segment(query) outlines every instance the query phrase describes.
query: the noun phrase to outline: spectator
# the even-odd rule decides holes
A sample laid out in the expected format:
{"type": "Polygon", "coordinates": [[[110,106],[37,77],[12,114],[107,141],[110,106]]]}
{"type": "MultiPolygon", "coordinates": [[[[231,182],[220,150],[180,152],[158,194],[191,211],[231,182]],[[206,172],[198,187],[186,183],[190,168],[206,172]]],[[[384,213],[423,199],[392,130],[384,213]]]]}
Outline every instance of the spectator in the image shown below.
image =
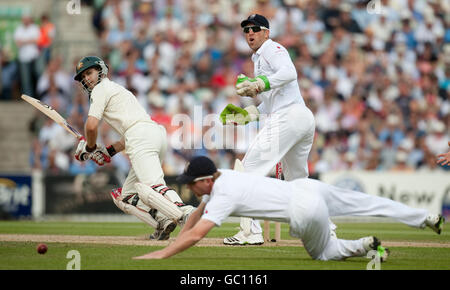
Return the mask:
{"type": "Polygon", "coordinates": [[[445,130],[446,132],[445,126],[441,121],[433,120],[432,122],[431,120],[429,135],[425,138],[425,142],[431,154],[437,155],[443,153],[441,152],[445,152],[448,148],[447,142],[449,138],[448,134],[446,134],[445,130]]]}
{"type": "Polygon", "coordinates": [[[119,16],[118,21],[118,26],[115,28],[110,29],[106,39],[108,44],[113,47],[114,47],[118,46],[121,42],[132,39],[132,32],[126,27],[125,20],[119,16]]]}
{"type": "Polygon", "coordinates": [[[18,94],[18,90],[19,84],[16,78],[18,72],[18,68],[17,63],[13,60],[11,55],[6,49],[2,49],[2,47],[0,44],[0,100],[10,100],[14,98],[18,94]]]}
{"type": "Polygon", "coordinates": [[[339,130],[339,124],[338,120],[342,112],[342,108],[340,102],[335,98],[335,94],[332,89],[328,89],[325,91],[323,103],[315,114],[316,123],[316,127],[318,131],[324,133],[331,132],[335,132],[339,130]]]}
{"type": "Polygon", "coordinates": [[[67,99],[72,93],[73,85],[73,81],[70,75],[65,71],[61,68],[62,61],[61,57],[55,55],[49,62],[45,70],[38,79],[37,84],[36,92],[38,96],[42,97],[49,89],[51,82],[67,99]]]}
{"type": "Polygon", "coordinates": [[[396,163],[391,169],[391,171],[400,172],[411,172],[415,170],[407,164],[407,162],[408,156],[406,152],[402,151],[398,151],[395,158],[396,163]]]}
{"type": "MultiPolygon", "coordinates": [[[[180,123],[170,124],[177,117],[185,115],[193,119],[195,108],[201,108],[204,115],[218,113],[228,102],[240,106],[253,104],[258,105],[259,99],[237,99],[234,87],[237,72],[242,72],[252,78],[254,69],[249,50],[238,24],[251,13],[263,13],[270,21],[272,38],[286,46],[296,67],[298,80],[302,95],[309,108],[316,114],[316,137],[309,164],[311,174],[349,168],[381,171],[394,169],[437,170],[443,167],[430,164],[432,157],[445,152],[449,136],[447,130],[437,123],[448,124],[450,108],[448,96],[450,92],[450,18],[445,14],[447,2],[443,1],[401,1],[379,0],[382,13],[367,14],[367,1],[299,1],[287,0],[229,1],[225,0],[201,1],[164,0],[148,1],[108,0],[96,2],[95,24],[99,31],[98,38],[110,68],[110,78],[134,91],[151,116],[166,125],[170,142],[166,156],[167,165],[163,169],[176,174],[183,170],[185,160],[196,153],[213,155],[219,164],[228,165],[232,156],[241,157],[250,133],[259,129],[248,126],[244,140],[238,131],[220,127],[227,133],[216,143],[229,146],[229,151],[204,144],[201,149],[191,150],[192,146],[200,144],[211,125],[191,122],[187,128],[180,128],[180,123]],[[407,161],[401,169],[395,158],[406,154],[407,161]],[[186,145],[179,142],[186,135],[186,145]]],[[[52,56],[37,84],[36,96],[55,105],[78,130],[82,131],[89,99],[81,95],[78,87],[74,87],[70,72],[64,71],[61,57],[52,56]]],[[[30,162],[45,169],[49,167],[49,157],[54,143],[65,139],[43,118],[38,118],[33,124],[41,139],[30,162]]],[[[2,51],[2,98],[9,99],[20,94],[14,81],[19,67],[8,51],[2,51]]],[[[118,172],[127,170],[127,160],[120,160],[112,165],[118,172]]],[[[77,168],[77,164],[71,164],[70,170],[90,172],[96,168],[77,168]]],[[[106,130],[105,135],[110,136],[112,131],[106,130]]]]}
{"type": "Polygon", "coordinates": [[[394,147],[392,139],[390,137],[386,139],[380,155],[380,166],[379,168],[383,170],[389,170],[395,165],[396,155],[396,148],[394,147]]]}
{"type": "Polygon", "coordinates": [[[165,40],[165,34],[161,31],[159,31],[154,35],[153,42],[148,45],[144,48],[144,57],[147,63],[153,61],[155,66],[164,73],[168,74],[172,74],[176,58],[176,51],[174,46],[170,43],[165,40]]]}
{"type": "Polygon", "coordinates": [[[40,35],[39,27],[34,23],[30,15],[24,14],[22,17],[22,24],[15,29],[14,34],[14,38],[16,45],[19,48],[18,55],[19,68],[21,85],[23,93],[31,96],[35,96],[35,90],[38,72],[37,71],[37,60],[39,56],[39,51],[38,42],[40,35]]]}
{"type": "Polygon", "coordinates": [[[380,131],[379,136],[379,141],[385,143],[388,139],[392,141],[394,148],[396,148],[400,145],[404,138],[404,132],[402,129],[401,124],[401,118],[396,115],[393,114],[389,115],[386,121],[386,127],[385,127],[380,131]]]}
{"type": "Polygon", "coordinates": [[[44,65],[47,65],[51,57],[51,46],[55,37],[56,33],[56,29],[54,24],[50,21],[48,14],[44,13],[41,17],[40,30],[40,36],[37,44],[38,44],[39,47],[41,52],[41,56],[44,61],[44,65]]]}
{"type": "Polygon", "coordinates": [[[351,33],[362,33],[362,30],[358,23],[352,18],[352,14],[351,13],[352,8],[350,4],[348,3],[342,3],[340,6],[339,20],[339,24],[337,27],[341,26],[342,27],[347,31],[351,33]]]}
{"type": "Polygon", "coordinates": [[[327,6],[323,8],[322,17],[321,16],[322,21],[325,25],[325,27],[327,31],[331,31],[335,29],[339,24],[340,12],[339,5],[340,1],[336,0],[329,0],[327,6]]]}

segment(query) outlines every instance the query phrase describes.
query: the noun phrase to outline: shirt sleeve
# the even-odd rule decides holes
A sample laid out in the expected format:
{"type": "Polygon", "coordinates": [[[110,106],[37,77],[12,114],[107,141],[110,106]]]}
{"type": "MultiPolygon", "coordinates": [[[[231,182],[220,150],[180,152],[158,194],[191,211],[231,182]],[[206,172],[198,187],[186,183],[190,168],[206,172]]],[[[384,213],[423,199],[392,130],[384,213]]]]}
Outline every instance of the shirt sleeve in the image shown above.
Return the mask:
{"type": "Polygon", "coordinates": [[[257,108],[261,116],[261,114],[268,114],[267,110],[266,109],[265,104],[264,102],[260,102],[262,103],[258,105],[257,108]]]}
{"type": "Polygon", "coordinates": [[[205,208],[202,218],[209,220],[216,224],[219,227],[223,221],[233,212],[234,207],[234,203],[225,195],[216,195],[210,199],[205,208]]]}
{"type": "Polygon", "coordinates": [[[103,114],[107,104],[107,93],[105,89],[101,86],[97,85],[92,91],[90,98],[91,102],[88,115],[97,118],[98,120],[102,120],[103,114]]]}
{"type": "Polygon", "coordinates": [[[291,59],[287,50],[277,45],[273,50],[270,51],[270,55],[264,55],[264,57],[269,63],[272,68],[276,73],[266,76],[268,79],[270,84],[270,88],[273,89],[281,87],[286,84],[292,81],[297,79],[297,72],[295,67],[291,59]]]}
{"type": "Polygon", "coordinates": [[[210,199],[210,195],[203,195],[202,198],[202,202],[206,204],[208,203],[210,199]]]}

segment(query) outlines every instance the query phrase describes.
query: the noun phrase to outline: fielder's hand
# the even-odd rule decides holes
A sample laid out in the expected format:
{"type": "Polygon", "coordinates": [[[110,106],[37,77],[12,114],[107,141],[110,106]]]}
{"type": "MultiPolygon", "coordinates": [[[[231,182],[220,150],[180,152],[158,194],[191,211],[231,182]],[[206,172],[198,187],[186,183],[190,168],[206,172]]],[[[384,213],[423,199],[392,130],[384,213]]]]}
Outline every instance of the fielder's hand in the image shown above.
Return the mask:
{"type": "MultiPolygon", "coordinates": [[[[437,155],[438,161],[437,159],[437,164],[439,164],[443,166],[446,165],[450,165],[450,150],[449,152],[437,155]]],[[[450,146],[450,142],[448,142],[449,147],[450,146]]]]}
{"type": "Polygon", "coordinates": [[[252,79],[251,79],[246,76],[242,74],[240,76],[239,74],[236,84],[236,91],[238,95],[243,96],[247,96],[254,97],[259,93],[265,91],[270,90],[270,84],[266,76],[257,76],[256,78],[252,79]]]}
{"type": "Polygon", "coordinates": [[[227,125],[225,124],[243,125],[247,124],[253,121],[257,121],[259,116],[259,112],[255,106],[250,106],[243,109],[232,104],[228,104],[222,112],[221,111],[220,117],[222,124],[227,125]]]}
{"type": "Polygon", "coordinates": [[[90,158],[96,163],[98,164],[96,165],[102,166],[106,163],[110,163],[111,161],[111,159],[114,154],[110,153],[112,146],[110,146],[107,148],[106,148],[103,146],[97,146],[97,149],[93,151],[90,158]]]}
{"type": "MultiPolygon", "coordinates": [[[[85,138],[81,138],[79,143],[75,152],[75,156],[74,157],[78,160],[83,162],[91,158],[92,151],[88,151],[87,148],[87,142],[85,138]]],[[[94,149],[95,151],[95,148],[94,149]]]]}

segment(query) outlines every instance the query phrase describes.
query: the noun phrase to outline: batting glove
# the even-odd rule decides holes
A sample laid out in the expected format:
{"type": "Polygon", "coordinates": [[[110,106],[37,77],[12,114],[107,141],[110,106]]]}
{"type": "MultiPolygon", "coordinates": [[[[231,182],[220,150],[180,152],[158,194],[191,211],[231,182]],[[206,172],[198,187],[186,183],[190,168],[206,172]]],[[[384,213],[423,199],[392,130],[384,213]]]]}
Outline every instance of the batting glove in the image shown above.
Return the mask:
{"type": "Polygon", "coordinates": [[[259,117],[259,112],[255,106],[249,106],[243,109],[232,104],[228,104],[222,112],[221,111],[220,117],[222,124],[227,125],[225,124],[243,125],[247,124],[253,121],[257,121],[259,117]]]}
{"type": "Polygon", "coordinates": [[[236,91],[238,95],[243,96],[247,96],[254,97],[259,93],[261,92],[270,90],[270,84],[268,78],[265,76],[256,76],[258,77],[252,79],[242,74],[240,76],[239,74],[236,84],[236,91]]]}
{"type": "Polygon", "coordinates": [[[83,137],[82,137],[79,142],[77,148],[75,152],[75,156],[73,157],[79,161],[83,162],[91,158],[91,155],[93,151],[96,147],[92,150],[93,149],[87,150],[90,148],[87,148],[87,142],[85,138],[83,137]]]}
{"type": "Polygon", "coordinates": [[[93,152],[92,153],[90,158],[94,161],[97,165],[102,166],[106,163],[110,163],[111,162],[111,158],[117,153],[112,145],[110,146],[105,148],[104,146],[97,146],[97,149],[93,152]]]}

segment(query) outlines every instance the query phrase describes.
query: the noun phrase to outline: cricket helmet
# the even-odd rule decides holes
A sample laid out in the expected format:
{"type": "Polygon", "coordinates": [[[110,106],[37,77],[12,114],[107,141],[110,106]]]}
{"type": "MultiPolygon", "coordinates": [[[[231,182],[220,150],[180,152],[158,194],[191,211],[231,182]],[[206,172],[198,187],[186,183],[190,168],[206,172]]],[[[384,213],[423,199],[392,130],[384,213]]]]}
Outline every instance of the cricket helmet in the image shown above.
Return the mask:
{"type": "Polygon", "coordinates": [[[74,78],[77,81],[81,82],[81,74],[85,71],[90,68],[96,67],[98,68],[100,72],[99,76],[102,75],[102,77],[106,76],[108,72],[108,67],[104,61],[100,58],[96,56],[86,56],[81,59],[77,64],[76,69],[76,74],[74,78]]]}

